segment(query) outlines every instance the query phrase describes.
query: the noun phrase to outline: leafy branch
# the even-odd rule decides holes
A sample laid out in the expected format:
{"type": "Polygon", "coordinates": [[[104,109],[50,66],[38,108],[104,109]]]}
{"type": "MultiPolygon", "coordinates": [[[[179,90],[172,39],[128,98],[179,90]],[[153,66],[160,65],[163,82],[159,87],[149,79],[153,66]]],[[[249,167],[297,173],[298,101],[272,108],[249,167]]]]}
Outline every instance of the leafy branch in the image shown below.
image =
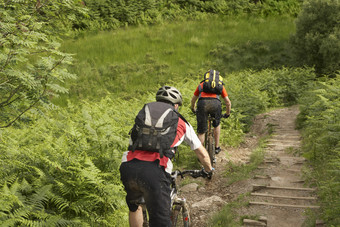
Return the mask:
{"type": "MultiPolygon", "coordinates": [[[[70,54],[63,53],[58,50],[59,43],[57,42],[58,36],[50,25],[57,23],[57,18],[53,13],[48,15],[42,11],[53,9],[62,9],[64,5],[57,5],[48,0],[43,2],[30,0],[24,5],[16,1],[10,1],[0,4],[0,28],[0,40],[2,53],[0,53],[0,74],[2,78],[0,86],[0,128],[8,127],[21,118],[28,111],[37,105],[41,99],[48,102],[49,98],[68,91],[60,85],[68,78],[74,78],[74,75],[67,72],[66,65],[71,64],[72,59],[70,54]],[[49,23],[45,23],[46,18],[50,19],[49,23]]],[[[68,10],[72,9],[72,3],[64,7],[68,10]]]]}

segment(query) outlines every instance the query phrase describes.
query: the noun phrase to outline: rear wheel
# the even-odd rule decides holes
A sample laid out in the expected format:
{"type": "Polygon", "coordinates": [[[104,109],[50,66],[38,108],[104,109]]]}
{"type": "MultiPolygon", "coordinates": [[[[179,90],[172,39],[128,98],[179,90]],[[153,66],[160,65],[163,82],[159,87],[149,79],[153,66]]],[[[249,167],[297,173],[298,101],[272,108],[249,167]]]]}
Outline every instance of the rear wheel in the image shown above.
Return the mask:
{"type": "Polygon", "coordinates": [[[206,141],[206,149],[209,155],[212,167],[213,165],[214,167],[215,161],[216,163],[215,156],[215,148],[213,138],[212,136],[209,136],[206,141]]]}
{"type": "Polygon", "coordinates": [[[148,219],[148,215],[146,210],[145,205],[141,208],[143,208],[142,213],[143,211],[143,227],[149,227],[148,219]]]}

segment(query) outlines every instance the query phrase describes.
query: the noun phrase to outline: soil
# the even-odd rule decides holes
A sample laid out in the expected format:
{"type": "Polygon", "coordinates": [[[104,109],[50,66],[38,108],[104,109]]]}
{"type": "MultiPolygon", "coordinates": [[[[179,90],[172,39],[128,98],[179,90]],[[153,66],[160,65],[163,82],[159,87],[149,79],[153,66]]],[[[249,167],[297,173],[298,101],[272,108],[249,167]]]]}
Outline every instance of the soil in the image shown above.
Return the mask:
{"type": "Polygon", "coordinates": [[[195,181],[197,187],[191,190],[188,185],[181,187],[179,195],[187,199],[190,209],[192,226],[199,227],[209,226],[210,217],[220,211],[224,205],[236,200],[241,194],[247,194],[248,205],[243,206],[232,211],[237,214],[241,226],[297,227],[302,226],[306,218],[305,214],[307,209],[317,209],[316,202],[313,189],[309,188],[304,184],[303,177],[303,165],[305,160],[297,155],[300,144],[300,132],[296,130],[295,123],[296,118],[299,111],[298,106],[279,109],[263,114],[257,116],[250,131],[245,137],[244,142],[237,148],[223,147],[222,152],[217,155],[217,162],[215,168],[215,173],[212,180],[202,179],[195,181]],[[260,139],[272,132],[267,140],[267,144],[265,150],[265,157],[263,162],[251,175],[249,179],[239,181],[228,186],[228,177],[225,173],[226,168],[230,168],[230,162],[237,164],[246,164],[252,152],[258,145],[260,139]]]}

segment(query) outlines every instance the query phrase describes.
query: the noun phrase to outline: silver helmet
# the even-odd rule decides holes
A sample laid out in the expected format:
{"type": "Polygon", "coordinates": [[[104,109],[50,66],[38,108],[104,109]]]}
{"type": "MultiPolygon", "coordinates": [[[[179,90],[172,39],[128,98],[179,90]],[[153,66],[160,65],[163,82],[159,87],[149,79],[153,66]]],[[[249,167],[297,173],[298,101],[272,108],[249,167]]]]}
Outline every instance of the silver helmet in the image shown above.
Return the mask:
{"type": "Polygon", "coordinates": [[[168,86],[163,86],[157,91],[156,96],[156,100],[159,101],[168,101],[174,104],[179,104],[181,107],[182,103],[182,96],[180,92],[174,87],[168,86]]]}

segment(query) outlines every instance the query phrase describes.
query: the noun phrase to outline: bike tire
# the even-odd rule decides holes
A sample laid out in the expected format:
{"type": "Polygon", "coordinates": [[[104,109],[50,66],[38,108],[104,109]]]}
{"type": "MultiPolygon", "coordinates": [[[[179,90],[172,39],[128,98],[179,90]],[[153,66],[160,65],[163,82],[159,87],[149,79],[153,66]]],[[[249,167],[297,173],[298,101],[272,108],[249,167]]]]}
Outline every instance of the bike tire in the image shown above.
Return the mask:
{"type": "Polygon", "coordinates": [[[182,227],[182,226],[186,227],[190,227],[190,216],[188,208],[184,209],[183,208],[181,205],[175,205],[172,211],[172,227],[182,227]]]}
{"type": "Polygon", "coordinates": [[[144,206],[142,211],[143,213],[143,227],[149,227],[148,216],[147,211],[145,206],[144,206]]]}
{"type": "Polygon", "coordinates": [[[213,166],[215,165],[215,148],[214,144],[213,137],[211,137],[207,139],[206,148],[207,152],[208,152],[212,167],[213,166]]]}

